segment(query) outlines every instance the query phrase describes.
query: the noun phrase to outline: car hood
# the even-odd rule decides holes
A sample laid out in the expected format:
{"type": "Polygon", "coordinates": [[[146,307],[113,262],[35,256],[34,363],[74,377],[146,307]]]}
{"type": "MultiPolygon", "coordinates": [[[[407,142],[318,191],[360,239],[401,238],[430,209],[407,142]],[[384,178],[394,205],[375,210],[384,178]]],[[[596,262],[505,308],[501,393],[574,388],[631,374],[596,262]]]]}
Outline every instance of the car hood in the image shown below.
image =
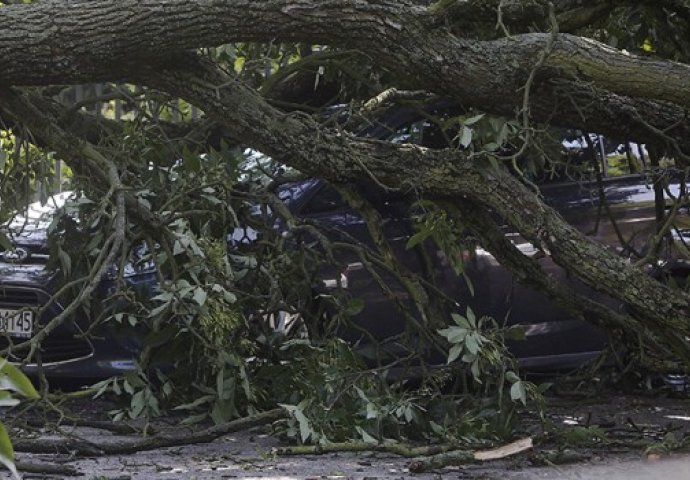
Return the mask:
{"type": "Polygon", "coordinates": [[[6,227],[5,232],[13,245],[12,249],[0,251],[0,285],[32,285],[38,287],[46,286],[54,276],[54,272],[45,269],[48,258],[47,246],[48,242],[48,230],[58,209],[64,206],[65,202],[72,196],[72,192],[64,192],[48,198],[47,202],[43,203],[37,202],[30,204],[23,210],[17,213],[15,217],[6,227]]]}
{"type": "Polygon", "coordinates": [[[50,271],[45,268],[45,264],[37,263],[11,263],[0,261],[0,290],[5,285],[29,285],[37,287],[44,287],[48,285],[56,273],[50,271]]]}

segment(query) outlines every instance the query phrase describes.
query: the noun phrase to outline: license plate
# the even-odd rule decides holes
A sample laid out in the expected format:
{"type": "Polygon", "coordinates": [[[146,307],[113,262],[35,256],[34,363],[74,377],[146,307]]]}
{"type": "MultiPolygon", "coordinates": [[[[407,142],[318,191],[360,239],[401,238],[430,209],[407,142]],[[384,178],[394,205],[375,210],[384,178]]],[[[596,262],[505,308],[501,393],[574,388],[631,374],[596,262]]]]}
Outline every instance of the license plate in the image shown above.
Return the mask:
{"type": "Polygon", "coordinates": [[[29,310],[16,310],[0,308],[0,334],[6,334],[10,336],[16,337],[31,338],[33,327],[34,312],[29,310]]]}

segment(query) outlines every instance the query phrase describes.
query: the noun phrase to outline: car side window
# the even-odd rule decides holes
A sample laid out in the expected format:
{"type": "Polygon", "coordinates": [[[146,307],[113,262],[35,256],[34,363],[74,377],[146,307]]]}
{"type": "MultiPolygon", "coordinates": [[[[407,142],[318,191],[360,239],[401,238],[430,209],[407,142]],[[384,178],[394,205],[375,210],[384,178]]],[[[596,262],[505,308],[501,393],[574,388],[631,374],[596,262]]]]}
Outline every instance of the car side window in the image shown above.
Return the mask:
{"type": "Polygon", "coordinates": [[[396,129],[386,140],[396,144],[405,143],[411,143],[433,149],[452,148],[458,148],[458,143],[457,138],[458,130],[456,124],[446,129],[441,129],[440,124],[452,116],[454,112],[446,111],[441,112],[433,112],[434,120],[427,118],[404,124],[396,129]]]}
{"type": "Polygon", "coordinates": [[[599,156],[605,160],[602,163],[604,175],[610,177],[639,173],[643,171],[646,166],[648,155],[645,145],[629,142],[624,142],[599,135],[589,135],[595,137],[595,147],[599,156]]]}
{"type": "Polygon", "coordinates": [[[628,142],[623,142],[593,133],[584,134],[578,130],[565,130],[561,137],[562,157],[560,162],[556,163],[552,170],[556,171],[558,175],[552,175],[558,180],[585,180],[592,179],[597,170],[605,177],[614,177],[642,172],[646,168],[648,155],[644,145],[628,142]],[[596,166],[592,162],[592,154],[596,160],[596,166]]]}
{"type": "Polygon", "coordinates": [[[342,209],[347,207],[347,204],[338,191],[333,187],[329,185],[324,185],[307,203],[303,208],[301,214],[321,214],[342,209]]]}

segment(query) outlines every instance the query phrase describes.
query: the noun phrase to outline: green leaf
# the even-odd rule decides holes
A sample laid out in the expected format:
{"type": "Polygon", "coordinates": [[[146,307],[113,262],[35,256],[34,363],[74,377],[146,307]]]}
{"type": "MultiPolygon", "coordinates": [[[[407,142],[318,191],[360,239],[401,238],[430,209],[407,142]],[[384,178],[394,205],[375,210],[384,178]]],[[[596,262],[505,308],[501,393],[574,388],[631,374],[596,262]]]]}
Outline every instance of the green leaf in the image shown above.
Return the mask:
{"type": "Polygon", "coordinates": [[[123,382],[123,388],[125,392],[131,395],[135,394],[134,393],[134,389],[126,379],[123,382]]]}
{"type": "MultiPolygon", "coordinates": [[[[304,442],[311,436],[313,432],[310,426],[307,418],[302,411],[302,409],[299,405],[279,404],[283,408],[285,408],[298,423],[300,432],[301,441],[304,442]]],[[[304,401],[299,404],[302,405],[305,403],[304,401]]]]}
{"type": "Polygon", "coordinates": [[[499,169],[500,167],[497,159],[495,155],[487,155],[486,158],[488,158],[490,164],[493,169],[499,169]]]}
{"type": "Polygon", "coordinates": [[[475,333],[469,333],[465,339],[465,345],[469,353],[476,355],[479,351],[479,342],[475,333]]]}
{"type": "Polygon", "coordinates": [[[144,391],[140,390],[135,393],[131,398],[130,411],[130,418],[138,418],[143,411],[145,407],[145,402],[144,391]]]}
{"type": "Polygon", "coordinates": [[[449,352],[447,363],[448,364],[452,363],[454,361],[459,357],[463,350],[463,345],[461,344],[457,344],[452,346],[449,352]]]}
{"type": "Polygon", "coordinates": [[[155,301],[168,302],[173,299],[174,295],[171,291],[165,291],[151,298],[151,300],[155,301]]]}
{"type": "Polygon", "coordinates": [[[472,125],[476,123],[484,117],[485,115],[486,114],[482,113],[464,120],[463,124],[468,126],[472,125]]]}
{"type": "Polygon", "coordinates": [[[404,411],[404,415],[405,419],[408,423],[411,423],[414,418],[414,413],[415,413],[412,407],[408,405],[405,409],[404,411]]]}
{"type": "Polygon", "coordinates": [[[526,390],[524,386],[524,382],[520,381],[516,381],[511,387],[510,392],[511,399],[514,401],[520,401],[524,405],[526,405],[527,398],[526,397],[526,390]]]}
{"type": "Polygon", "coordinates": [[[410,237],[406,244],[406,249],[410,249],[416,246],[421,243],[425,240],[433,233],[432,229],[425,228],[416,233],[410,237]]]}
{"type": "Polygon", "coordinates": [[[146,384],[139,375],[136,371],[130,371],[124,374],[124,379],[131,385],[135,388],[145,388],[146,384]]]}
{"type": "Polygon", "coordinates": [[[57,252],[63,272],[64,277],[69,277],[71,270],[71,259],[68,253],[59,247],[58,252],[57,252]]]}
{"type": "Polygon", "coordinates": [[[310,426],[307,418],[301,410],[295,410],[294,413],[295,419],[298,421],[300,433],[300,437],[302,442],[306,442],[311,435],[312,434],[312,430],[310,426]]]}
{"type": "Polygon", "coordinates": [[[95,399],[103,395],[111,384],[111,381],[112,380],[108,379],[97,383],[92,386],[92,388],[96,388],[98,389],[96,393],[93,398],[95,399]]]}
{"type": "Polygon", "coordinates": [[[231,304],[236,302],[238,300],[237,299],[236,295],[224,289],[223,293],[223,297],[224,301],[231,304]]]}
{"type": "Polygon", "coordinates": [[[471,372],[475,381],[479,383],[479,384],[483,384],[480,377],[479,362],[476,360],[472,362],[471,367],[471,372]]]}
{"type": "Polygon", "coordinates": [[[466,126],[463,125],[460,135],[459,141],[460,145],[466,148],[471,144],[472,138],[472,130],[466,126]]]}
{"type": "Polygon", "coordinates": [[[34,399],[40,396],[29,379],[15,366],[3,359],[0,362],[0,389],[5,390],[11,390],[16,392],[25,397],[34,399]]]}
{"type": "Polygon", "coordinates": [[[198,423],[202,421],[208,417],[208,413],[203,413],[195,415],[194,415],[187,417],[180,422],[183,425],[192,425],[198,423]]]}
{"type": "Polygon", "coordinates": [[[445,430],[444,427],[433,421],[430,421],[429,424],[430,427],[435,434],[440,436],[445,434],[445,430]]]}
{"type": "Polygon", "coordinates": [[[165,396],[170,396],[173,392],[173,386],[172,382],[169,381],[164,383],[162,389],[165,396]]]}
{"type": "Polygon", "coordinates": [[[207,299],[207,294],[202,287],[197,287],[194,292],[193,297],[194,301],[200,306],[204,305],[207,299]]]}
{"type": "Polygon", "coordinates": [[[0,408],[3,407],[11,407],[16,405],[21,402],[20,401],[19,399],[13,397],[11,393],[6,391],[0,391],[0,408]]]}
{"type": "Polygon", "coordinates": [[[472,353],[468,352],[464,353],[461,359],[462,362],[467,363],[471,363],[476,361],[478,356],[477,355],[472,353]]]}
{"type": "Polygon", "coordinates": [[[498,145],[504,145],[507,139],[510,132],[508,123],[504,123],[501,127],[497,136],[495,140],[498,145]]]}
{"type": "Polygon", "coordinates": [[[344,312],[349,316],[353,316],[359,314],[364,308],[365,304],[363,300],[358,298],[354,298],[349,301],[347,306],[344,312]]]}
{"type": "Polygon", "coordinates": [[[9,238],[5,233],[1,232],[0,233],[0,247],[5,250],[10,250],[13,248],[13,244],[9,238]]]}
{"type": "Polygon", "coordinates": [[[469,331],[465,328],[459,327],[449,327],[444,329],[438,330],[438,333],[443,336],[447,339],[449,343],[453,344],[460,343],[464,342],[465,338],[469,331]]]}
{"type": "Polygon", "coordinates": [[[21,479],[16,469],[14,462],[14,452],[10,438],[3,424],[0,421],[0,461],[11,473],[14,479],[21,479]]]}
{"type": "Polygon", "coordinates": [[[174,243],[173,248],[173,255],[176,256],[185,252],[186,251],[184,247],[180,241],[178,240],[177,239],[174,243]]]}
{"type": "Polygon", "coordinates": [[[470,330],[472,327],[466,318],[461,315],[456,313],[452,313],[451,316],[452,318],[458,326],[465,328],[465,329],[470,330]]]}
{"type": "Polygon", "coordinates": [[[464,272],[463,271],[462,275],[468,288],[470,292],[470,294],[473,298],[475,296],[475,292],[474,285],[470,277],[464,272]]]}
{"type": "Polygon", "coordinates": [[[466,317],[473,329],[477,327],[476,318],[476,317],[472,309],[468,306],[466,310],[466,317]]]}
{"type": "Polygon", "coordinates": [[[369,400],[365,393],[362,389],[355,385],[356,386],[353,386],[354,389],[360,399],[365,402],[369,402],[369,400]]]}
{"type": "Polygon", "coordinates": [[[378,440],[368,433],[361,427],[357,425],[356,429],[361,436],[364,443],[371,444],[379,444],[378,440]]]}
{"type": "Polygon", "coordinates": [[[214,405],[210,415],[214,423],[217,424],[225,423],[233,417],[235,412],[235,408],[232,401],[217,401],[214,405]]]}
{"type": "Polygon", "coordinates": [[[210,195],[201,195],[202,198],[206,199],[210,203],[213,205],[220,205],[224,203],[221,200],[214,196],[210,195]]]}
{"type": "Polygon", "coordinates": [[[217,397],[214,395],[205,395],[198,398],[192,402],[185,404],[179,405],[173,408],[175,410],[193,410],[205,404],[213,401],[217,397]]]}
{"type": "Polygon", "coordinates": [[[148,317],[151,318],[155,317],[160,314],[169,307],[170,303],[166,303],[164,304],[159,306],[153,309],[149,312],[148,317]]]}

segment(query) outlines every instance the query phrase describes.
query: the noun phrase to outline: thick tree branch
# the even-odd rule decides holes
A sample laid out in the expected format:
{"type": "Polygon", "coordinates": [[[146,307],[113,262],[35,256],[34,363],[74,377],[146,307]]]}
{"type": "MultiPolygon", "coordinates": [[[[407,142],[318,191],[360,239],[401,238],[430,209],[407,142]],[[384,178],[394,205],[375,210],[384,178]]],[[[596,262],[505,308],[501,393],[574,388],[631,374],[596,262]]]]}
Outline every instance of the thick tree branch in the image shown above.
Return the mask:
{"type": "Polygon", "coordinates": [[[493,37],[502,33],[496,28],[500,10],[500,21],[513,33],[523,33],[538,28],[544,30],[548,29],[549,2],[554,5],[561,31],[566,32],[573,32],[605,18],[617,5],[634,2],[622,0],[555,0],[551,2],[544,0],[439,0],[430,6],[430,10],[450,25],[457,34],[463,36],[479,35],[493,37]]]}
{"type": "MultiPolygon", "coordinates": [[[[429,22],[435,17],[429,10],[413,3],[388,0],[299,0],[285,1],[223,0],[209,2],[178,0],[122,0],[114,4],[106,0],[83,0],[74,2],[52,1],[4,7],[0,11],[0,83],[7,85],[33,85],[120,79],[124,69],[140,64],[165,63],[177,52],[235,41],[282,41],[323,43],[360,49],[394,71],[407,73],[416,70],[415,81],[418,87],[465,100],[475,95],[485,101],[494,96],[508,103],[525,81],[537,56],[545,47],[549,34],[532,33],[486,42],[463,39],[442,31],[429,31],[429,22]],[[476,78],[485,79],[484,85],[477,85],[476,78]]],[[[690,106],[690,66],[672,62],[631,56],[595,41],[562,34],[545,64],[544,78],[564,77],[579,78],[619,94],[669,101],[685,107],[690,106]]]]}
{"type": "MultiPolygon", "coordinates": [[[[512,113],[522,107],[520,89],[531,74],[537,58],[544,50],[547,34],[527,34],[490,42],[475,42],[439,32],[428,32],[430,13],[425,8],[404,2],[381,0],[297,0],[281,1],[217,0],[212,2],[172,0],[123,0],[115,4],[101,0],[78,0],[67,2],[48,2],[0,8],[0,84],[29,84],[106,79],[123,79],[155,88],[190,101],[251,146],[308,174],[341,183],[375,177],[379,183],[399,189],[421,191],[426,196],[440,198],[465,198],[496,213],[569,272],[591,286],[626,303],[632,317],[671,336],[690,336],[690,294],[669,289],[573,228],[514,177],[504,171],[489,168],[486,159],[451,150],[433,151],[413,145],[396,145],[353,137],[341,131],[321,128],[316,121],[302,114],[287,115],[273,108],[253,90],[206,61],[181,51],[236,40],[264,40],[313,41],[364,49],[377,61],[410,81],[413,87],[441,93],[471,105],[512,113]]],[[[595,42],[566,35],[560,36],[538,75],[530,111],[533,118],[545,119],[573,111],[575,124],[601,126],[603,131],[635,132],[686,148],[688,125],[683,108],[690,105],[690,66],[631,57],[595,42]],[[641,120],[644,105],[654,107],[653,119],[641,120]],[[618,76],[611,65],[623,67],[625,77],[618,76]],[[620,127],[620,112],[630,123],[620,127]],[[634,100],[625,95],[640,95],[647,99],[634,100]]],[[[32,119],[32,130],[42,133],[57,151],[80,158],[54,120],[32,119]]],[[[13,95],[3,94],[1,101],[10,102],[13,95]]]]}
{"type": "Polygon", "coordinates": [[[665,344],[673,348],[676,356],[687,356],[688,345],[686,341],[673,330],[651,328],[644,322],[640,322],[628,314],[619,312],[574,290],[549,276],[534,258],[525,255],[510,241],[492,217],[485,214],[474,205],[463,202],[455,202],[460,210],[463,222],[470,228],[482,246],[492,253],[497,260],[514,275],[517,281],[543,293],[567,310],[590,322],[598,325],[609,332],[615,332],[628,340],[628,345],[639,345],[638,339],[643,339],[643,346],[649,348],[647,354],[658,356],[655,345],[665,344]]]}
{"type": "Polygon", "coordinates": [[[591,286],[621,300],[631,307],[631,315],[664,330],[668,327],[684,335],[689,335],[690,295],[670,290],[601,245],[589,239],[569,224],[554,210],[546,205],[518,180],[506,172],[486,167],[487,161],[452,150],[434,151],[412,145],[394,145],[384,142],[352,138],[343,132],[324,129],[309,117],[286,115],[272,108],[252,90],[214,68],[211,64],[200,60],[192,70],[164,70],[145,74],[151,85],[183,97],[195,104],[254,147],[308,174],[318,176],[339,183],[367,178],[374,172],[379,182],[398,188],[421,191],[429,197],[466,197],[499,214],[526,238],[548,252],[556,262],[591,286]],[[413,179],[408,172],[417,172],[413,179]]]}

